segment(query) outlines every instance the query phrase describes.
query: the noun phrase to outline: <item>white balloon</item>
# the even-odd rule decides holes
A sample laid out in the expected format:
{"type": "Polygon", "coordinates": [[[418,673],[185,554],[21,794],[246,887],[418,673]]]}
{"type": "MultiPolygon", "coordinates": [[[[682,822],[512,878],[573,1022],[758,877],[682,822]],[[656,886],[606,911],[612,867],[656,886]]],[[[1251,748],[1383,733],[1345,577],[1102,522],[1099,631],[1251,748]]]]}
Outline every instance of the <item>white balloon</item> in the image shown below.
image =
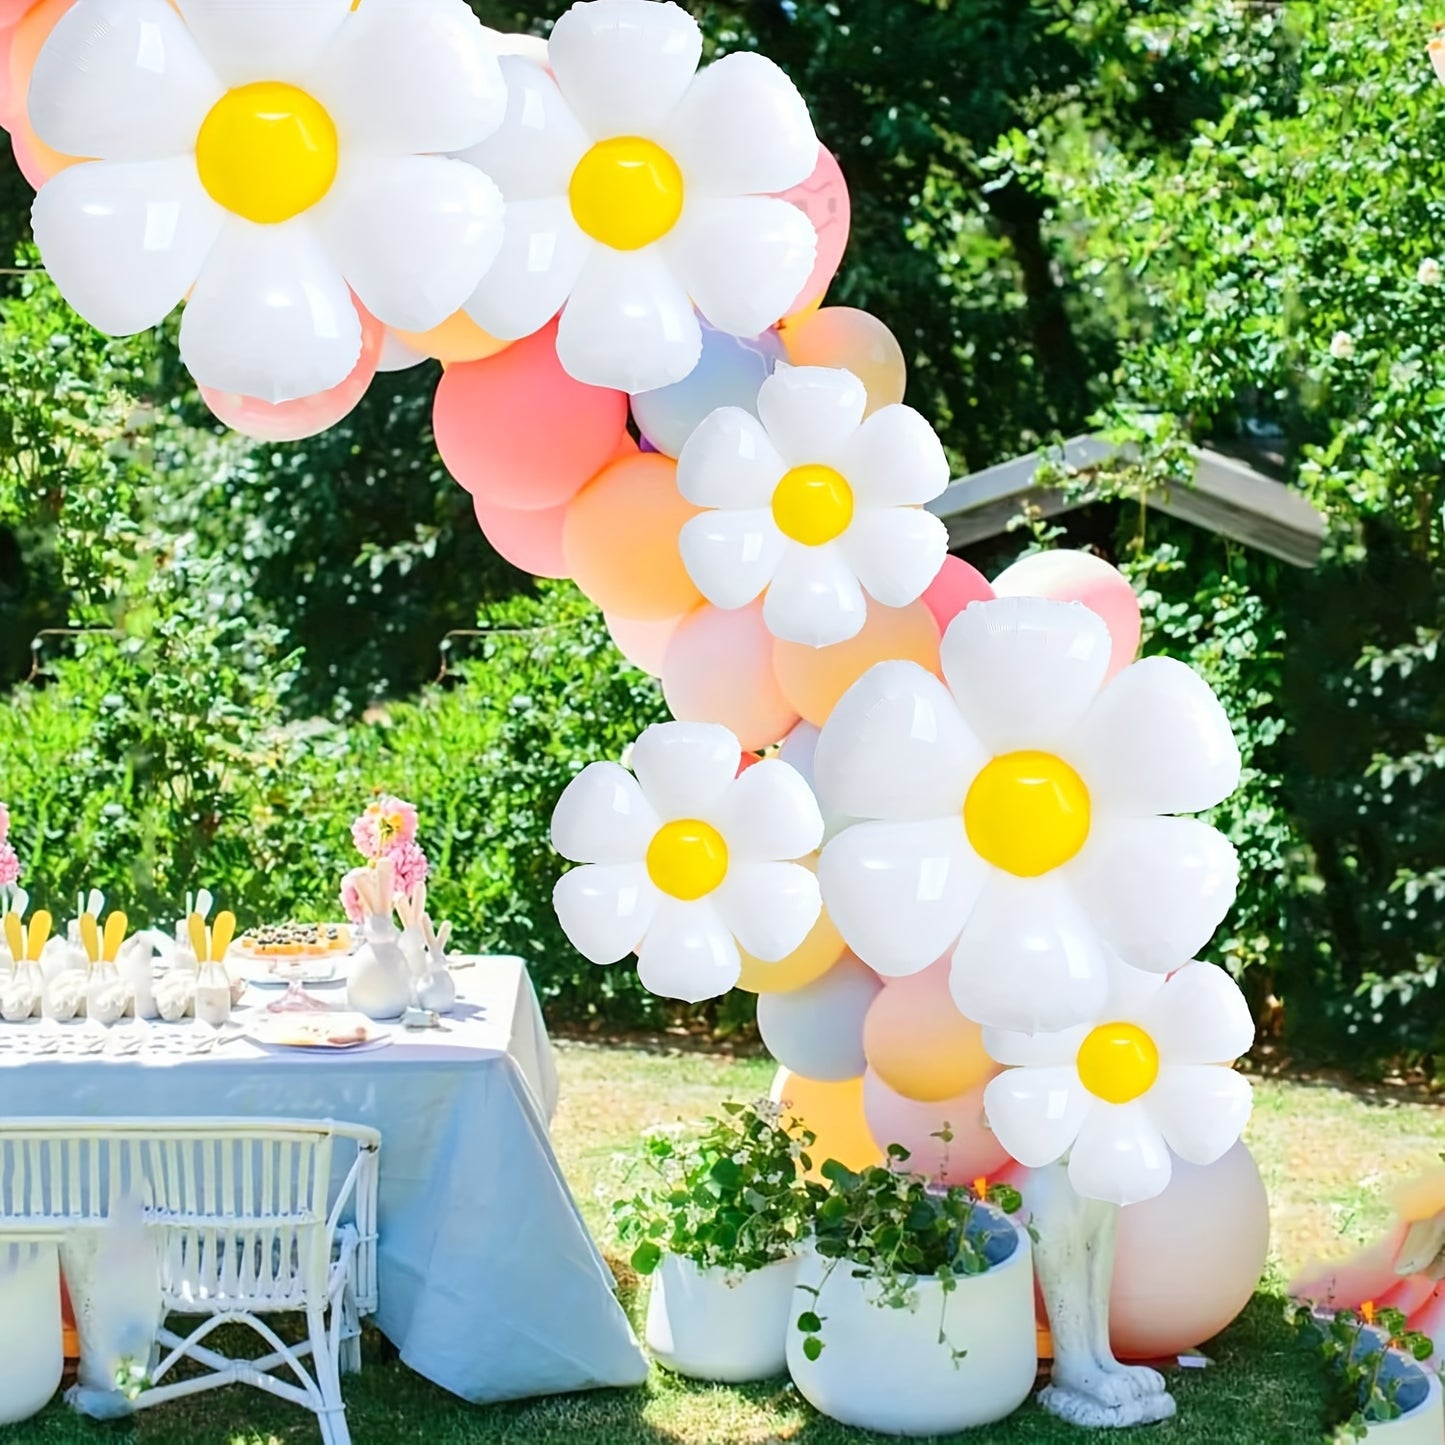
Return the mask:
{"type": "Polygon", "coordinates": [[[823,1082],[842,1081],[862,1076],[867,1066],[863,1045],[864,1023],[868,1009],[884,985],[877,975],[851,954],[844,954],[836,965],[816,981],[792,992],[761,994],[758,1001],[758,1027],[764,1043],[775,1058],[793,1073],[823,1082]]]}

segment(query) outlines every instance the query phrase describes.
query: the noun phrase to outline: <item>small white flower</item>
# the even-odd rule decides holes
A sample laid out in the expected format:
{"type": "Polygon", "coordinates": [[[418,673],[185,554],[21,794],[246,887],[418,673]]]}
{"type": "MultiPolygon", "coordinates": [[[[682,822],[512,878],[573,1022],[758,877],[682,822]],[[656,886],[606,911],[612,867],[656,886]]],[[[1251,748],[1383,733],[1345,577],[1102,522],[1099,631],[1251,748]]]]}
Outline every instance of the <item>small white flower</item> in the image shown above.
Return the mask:
{"type": "Polygon", "coordinates": [[[799,947],[818,920],[821,904],[817,878],[797,860],[815,851],[822,839],[822,820],[809,787],[793,768],[773,758],[738,773],[742,753],[736,736],[717,724],[669,723],[648,728],[632,748],[634,775],[615,763],[591,763],[565,790],[552,817],[552,843],[564,857],[583,864],[558,880],[553,899],[562,927],[577,950],[598,964],[610,964],[637,950],[639,979],[653,993],[692,1002],[719,996],[735,986],[741,970],[740,945],[761,961],[778,961],[799,947]]]}
{"type": "Polygon", "coordinates": [[[1171,1152],[1196,1165],[1213,1164],[1238,1140],[1251,1111],[1252,1091],[1248,1080],[1227,1066],[1251,1047],[1255,1027],[1240,989],[1222,969],[1196,961],[1167,978],[1128,968],[1115,969],[1109,996],[1091,1022],[1062,1032],[1032,1035],[984,1029],[984,1048],[1006,1068],[985,1089],[985,1108],[990,1126],[1012,1156],[1028,1167],[1039,1168],[1069,1154],[1069,1178],[1078,1194],[1123,1205],[1158,1196],[1172,1177],[1171,1152]]]}
{"type": "Polygon", "coordinates": [[[1417,280],[1419,284],[1432,287],[1440,285],[1445,275],[1440,263],[1436,258],[1427,258],[1421,262],[1417,272],[1417,280]]]}
{"type": "Polygon", "coordinates": [[[1329,349],[1331,357],[1337,360],[1348,360],[1353,357],[1355,350],[1355,343],[1350,334],[1344,331],[1337,331],[1331,339],[1329,349]]]}

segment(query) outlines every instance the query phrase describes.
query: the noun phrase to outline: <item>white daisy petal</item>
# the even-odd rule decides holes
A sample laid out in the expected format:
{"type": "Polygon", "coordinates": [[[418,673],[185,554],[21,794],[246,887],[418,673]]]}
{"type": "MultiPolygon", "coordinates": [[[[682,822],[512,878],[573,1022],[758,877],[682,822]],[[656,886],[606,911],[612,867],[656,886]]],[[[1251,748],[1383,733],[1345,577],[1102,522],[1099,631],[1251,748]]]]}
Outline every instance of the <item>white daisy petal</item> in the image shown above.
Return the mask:
{"type": "Polygon", "coordinates": [[[922,505],[938,497],[948,485],[952,474],[942,442],[928,421],[912,407],[896,404],[883,407],[867,418],[839,455],[838,466],[850,482],[860,506],[922,505]]]}
{"type": "Polygon", "coordinates": [[[353,10],[352,0],[177,0],[177,7],[198,44],[227,87],[261,81],[292,82],[304,89],[313,78],[318,61],[353,10]]]}
{"type": "Polygon", "coordinates": [[[938,518],[918,507],[867,508],[856,512],[853,523],[838,541],[847,561],[870,596],[887,607],[901,608],[920,598],[936,578],[948,554],[948,527],[938,518]]]}
{"type": "Polygon", "coordinates": [[[1213,935],[1235,901],[1239,863],[1233,845],[1219,831],[1194,819],[1165,817],[1142,819],[1095,819],[1085,850],[1065,870],[1073,892],[1119,957],[1136,968],[1166,973],[1192,960],[1213,935]]]}
{"type": "Polygon", "coordinates": [[[734,987],[741,973],[741,960],[737,944],[720,918],[714,905],[707,899],[691,902],[663,898],[639,951],[638,975],[645,988],[659,996],[695,1003],[723,995],[734,987]]]}
{"type": "Polygon", "coordinates": [[[28,98],[29,120],[40,139],[63,154],[109,160],[147,160],[189,154],[206,115],[225,90],[174,10],[163,0],[79,0],[60,17],[35,62],[28,98]]]}
{"type": "Polygon", "coordinates": [[[1109,959],[1087,917],[1070,898],[1068,889],[1053,877],[1019,878],[992,869],[953,956],[949,985],[955,1004],[964,1015],[985,1026],[1028,1033],[1066,1029],[1097,1017],[1109,994],[1109,959]]]}
{"type": "Polygon", "coordinates": [[[1211,964],[1196,961],[1179,970],[1165,983],[1139,1017],[1140,1026],[1154,1039],[1162,1058],[1174,1065],[1226,1065],[1247,1053],[1254,1043],[1255,1025],[1247,1002],[1237,983],[1222,969],[1211,964]]]}
{"type": "Polygon", "coordinates": [[[961,810],[971,782],[988,757],[966,727],[949,692],[938,679],[914,662],[888,661],[873,667],[848,690],[832,712],[816,746],[814,772],[818,794],[829,811],[853,817],[899,821],[925,820],[961,810]]]}
{"type": "Polygon", "coordinates": [[[701,58],[701,33],[695,21],[677,5],[646,0],[593,0],[571,6],[555,24],[549,44],[549,64],[564,95],[587,129],[598,138],[626,135],[653,136],[690,86],[701,58]]]}
{"type": "Polygon", "coordinates": [[[649,726],[633,745],[631,764],[648,802],[661,820],[698,819],[711,822],[725,803],[724,796],[736,780],[741,760],[741,749],[736,737],[721,725],[698,723],[666,723],[649,726]]]}
{"type": "Polygon", "coordinates": [[[908,976],[929,966],[952,947],[968,918],[983,883],[985,869],[965,843],[961,819],[949,818],[924,823],[864,822],[844,830],[823,849],[818,872],[828,913],[854,954],[884,976],[908,976]]]}
{"type": "Polygon", "coordinates": [[[805,213],[785,200],[766,197],[716,198],[689,198],[679,223],[660,244],[698,310],[714,328],[742,337],[756,337],[771,328],[794,302],[814,268],[817,252],[816,231],[805,213]]]}
{"type": "Polygon", "coordinates": [[[1123,1021],[1136,1022],[1150,1016],[1155,1000],[1168,983],[1168,977],[1161,972],[1147,971],[1120,963],[1116,959],[1109,968],[1109,987],[1107,999],[1098,1017],[1110,1021],[1123,1021]]]}
{"type": "Polygon", "coordinates": [[[1006,598],[974,603],[950,623],[940,647],[944,673],[965,719],[986,746],[1000,754],[1037,747],[1054,751],[1067,744],[1072,750],[1071,732],[1097,694],[1107,668],[1112,646],[1103,620],[1082,606],[1033,598],[1006,598]]]}
{"type": "Polygon", "coordinates": [[[712,816],[727,845],[731,861],[793,861],[815,852],[822,843],[823,825],[816,798],[801,774],[785,762],[771,757],[746,769],[727,790],[712,816]]]}
{"type": "Polygon", "coordinates": [[[641,862],[618,865],[585,865],[563,875],[554,888],[553,903],[564,932],[577,951],[596,964],[615,963],[635,951],[652,926],[662,898],[641,862]]]}
{"type": "Polygon", "coordinates": [[[819,142],[803,98],[787,75],[773,62],[755,53],[738,51],[699,71],[668,123],[668,146],[682,170],[689,190],[710,195],[780,194],[809,179],[818,163],[819,142]]]}
{"type": "Polygon", "coordinates": [[[614,762],[594,762],[583,769],[564,791],[554,811],[551,824],[551,837],[554,848],[564,857],[572,861],[602,864],[617,864],[642,861],[660,823],[632,773],[614,762]]]}
{"type": "Polygon", "coordinates": [[[1252,1088],[1249,1080],[1230,1068],[1204,1064],[1166,1066],[1162,1069],[1158,1081],[1142,1102],[1150,1119],[1175,1154],[1190,1163],[1204,1167],[1216,1162],[1239,1140],[1252,1110],[1252,1088]]]}
{"type": "Polygon", "coordinates": [[[370,313],[385,324],[403,331],[425,332],[442,323],[466,302],[498,251],[502,238],[502,201],[494,185],[481,172],[463,162],[437,156],[417,155],[400,157],[361,157],[345,163],[329,195],[315,213],[316,225],[351,288],[370,313]]]}
{"type": "Polygon", "coordinates": [[[814,647],[832,646],[858,636],[868,616],[866,599],[840,548],[835,543],[812,547],[793,543],[785,546],[764,601],[764,619],[770,632],[779,639],[814,647]]]}
{"type": "Polygon", "coordinates": [[[861,424],[868,400],[864,383],[847,371],[817,367],[796,367],[781,364],[758,391],[758,415],[785,465],[830,464],[838,460],[861,424]]]}
{"type": "Polygon", "coordinates": [[[343,278],[304,220],[264,227],[230,217],[223,228],[201,272],[181,319],[180,342],[181,357],[199,384],[271,402],[281,402],[329,390],[347,377],[361,356],[361,323],[343,278]]]}
{"type": "Polygon", "coordinates": [[[817,922],[822,907],[817,877],[807,868],[791,862],[730,862],[725,880],[713,896],[720,918],[746,952],[763,962],[779,962],[801,946],[817,922]]]}
{"type": "Polygon", "coordinates": [[[130,335],[156,325],[178,305],[193,284],[223,225],[222,212],[203,190],[191,158],[145,162],[100,162],[63,169],[39,190],[33,206],[34,235],[47,269],[64,298],[92,325],[108,335],[130,335]]]}
{"type": "Polygon", "coordinates": [[[511,201],[506,207],[501,248],[463,309],[484,331],[500,339],[516,340],[538,331],[561,310],[596,246],[577,228],[565,199],[511,201]]]}
{"type": "Polygon", "coordinates": [[[1172,1170],[1169,1150],[1142,1101],[1116,1106],[1094,1100],[1071,1152],[1068,1171],[1071,1184],[1080,1196],[1127,1206],[1158,1196],[1169,1183],[1172,1170]]]}
{"type": "Polygon", "coordinates": [[[668,268],[657,246],[627,253],[596,245],[589,255],[562,314],[557,343],[558,356],[567,372],[585,384],[633,392],[655,389],[684,379],[695,368],[702,349],[702,330],[686,293],[668,268]]]}
{"type": "Polygon", "coordinates": [[[505,89],[498,63],[483,27],[467,7],[444,0],[365,0],[342,28],[310,80],[314,95],[327,107],[346,146],[360,148],[373,155],[411,155],[459,152],[478,143],[500,126],[506,106],[505,89]]]}
{"type": "Polygon", "coordinates": [[[709,508],[748,509],[769,508],[776,488],[787,468],[757,417],[738,407],[722,407],[708,415],[688,439],[678,456],[677,483],[682,496],[694,505],[709,508]]]}
{"type": "Polygon", "coordinates": [[[1134,816],[1197,812],[1213,807],[1234,792],[1240,778],[1240,755],[1226,714],[1206,682],[1182,662],[1152,656],[1130,666],[1111,681],[1083,719],[1074,749],[1080,772],[1100,803],[1114,813],[1134,816]]]}
{"type": "Polygon", "coordinates": [[[1092,1100],[1071,1067],[1011,1068],[989,1081],[984,1093],[984,1110],[990,1129],[1013,1158],[1030,1168],[1042,1167],[1059,1159],[1074,1143],[1089,1113],[1092,1100]]]}
{"type": "Polygon", "coordinates": [[[521,57],[503,56],[499,62],[507,93],[505,117],[499,129],[482,142],[461,152],[461,158],[475,165],[492,178],[508,202],[532,199],[561,199],[565,205],[571,177],[591,142],[552,78],[544,69],[521,57]]]}
{"type": "Polygon", "coordinates": [[[1089,1025],[1060,1031],[1032,1034],[989,1028],[982,1029],[982,1041],[986,1053],[999,1064],[1030,1069],[1068,1067],[1073,1073],[1078,1050],[1090,1031],[1089,1025]]]}
{"type": "Polygon", "coordinates": [[[753,602],[768,585],[787,546],[769,510],[711,511],[701,513],[684,524],[679,535],[679,548],[688,573],[704,597],[715,606],[729,611],[753,602]]]}

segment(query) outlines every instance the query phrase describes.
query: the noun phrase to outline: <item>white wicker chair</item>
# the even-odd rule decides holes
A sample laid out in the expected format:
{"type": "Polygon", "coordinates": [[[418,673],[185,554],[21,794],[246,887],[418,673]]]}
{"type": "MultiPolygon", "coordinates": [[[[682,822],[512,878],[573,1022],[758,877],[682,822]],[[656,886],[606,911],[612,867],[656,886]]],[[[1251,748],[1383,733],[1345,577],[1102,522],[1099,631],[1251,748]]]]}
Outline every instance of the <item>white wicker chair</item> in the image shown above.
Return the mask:
{"type": "Polygon", "coordinates": [[[136,1409],[235,1382],[249,1384],[314,1411],[326,1445],[348,1445],[339,1374],[360,1370],[359,1319],[376,1308],[376,1223],[379,1132],[347,1124],[260,1119],[112,1120],[59,1118],[0,1122],[0,1238],[54,1237],[103,1225],[120,1200],[138,1198],[155,1237],[166,1313],[206,1317],[184,1338],[163,1325],[156,1336],[162,1354],[136,1409]],[[229,1360],[203,1343],[216,1327],[244,1323],[261,1335],[271,1351],[256,1361],[229,1360]],[[307,1341],[290,1347],[259,1316],[272,1313],[305,1313],[307,1341]],[[338,1191],[331,1192],[334,1142],[353,1144],[355,1153],[338,1191]],[[175,1366],[188,1357],[208,1373],[166,1382],[175,1366]],[[289,1367],[297,1383],[272,1373],[289,1367]]]}

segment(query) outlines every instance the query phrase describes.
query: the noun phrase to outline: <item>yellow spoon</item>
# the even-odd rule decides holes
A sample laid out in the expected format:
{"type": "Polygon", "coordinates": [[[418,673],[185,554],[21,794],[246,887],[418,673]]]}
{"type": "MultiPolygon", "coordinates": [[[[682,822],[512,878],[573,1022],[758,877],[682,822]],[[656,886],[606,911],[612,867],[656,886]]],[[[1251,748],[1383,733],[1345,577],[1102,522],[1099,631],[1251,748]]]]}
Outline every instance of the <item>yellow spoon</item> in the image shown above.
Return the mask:
{"type": "Polygon", "coordinates": [[[227,911],[219,914],[212,927],[210,946],[212,959],[217,962],[223,962],[235,933],[236,919],[233,913],[227,911]]]}
{"type": "Polygon", "coordinates": [[[198,913],[192,913],[187,920],[187,928],[193,951],[199,964],[207,959],[207,933],[204,921],[198,913]]]}
{"type": "Polygon", "coordinates": [[[5,916],[3,924],[7,945],[16,964],[24,960],[25,944],[23,924],[17,913],[9,912],[5,916]]]}
{"type": "Polygon", "coordinates": [[[104,944],[103,957],[108,962],[114,962],[126,935],[128,920],[126,913],[114,910],[106,920],[104,928],[104,944]]]}
{"type": "Polygon", "coordinates": [[[29,945],[27,957],[31,961],[38,961],[51,932],[52,917],[49,912],[42,910],[33,915],[29,927],[29,945]]]}
{"type": "Polygon", "coordinates": [[[82,915],[79,924],[79,930],[82,942],[90,963],[95,965],[101,958],[100,939],[95,916],[88,912],[82,915]]]}

